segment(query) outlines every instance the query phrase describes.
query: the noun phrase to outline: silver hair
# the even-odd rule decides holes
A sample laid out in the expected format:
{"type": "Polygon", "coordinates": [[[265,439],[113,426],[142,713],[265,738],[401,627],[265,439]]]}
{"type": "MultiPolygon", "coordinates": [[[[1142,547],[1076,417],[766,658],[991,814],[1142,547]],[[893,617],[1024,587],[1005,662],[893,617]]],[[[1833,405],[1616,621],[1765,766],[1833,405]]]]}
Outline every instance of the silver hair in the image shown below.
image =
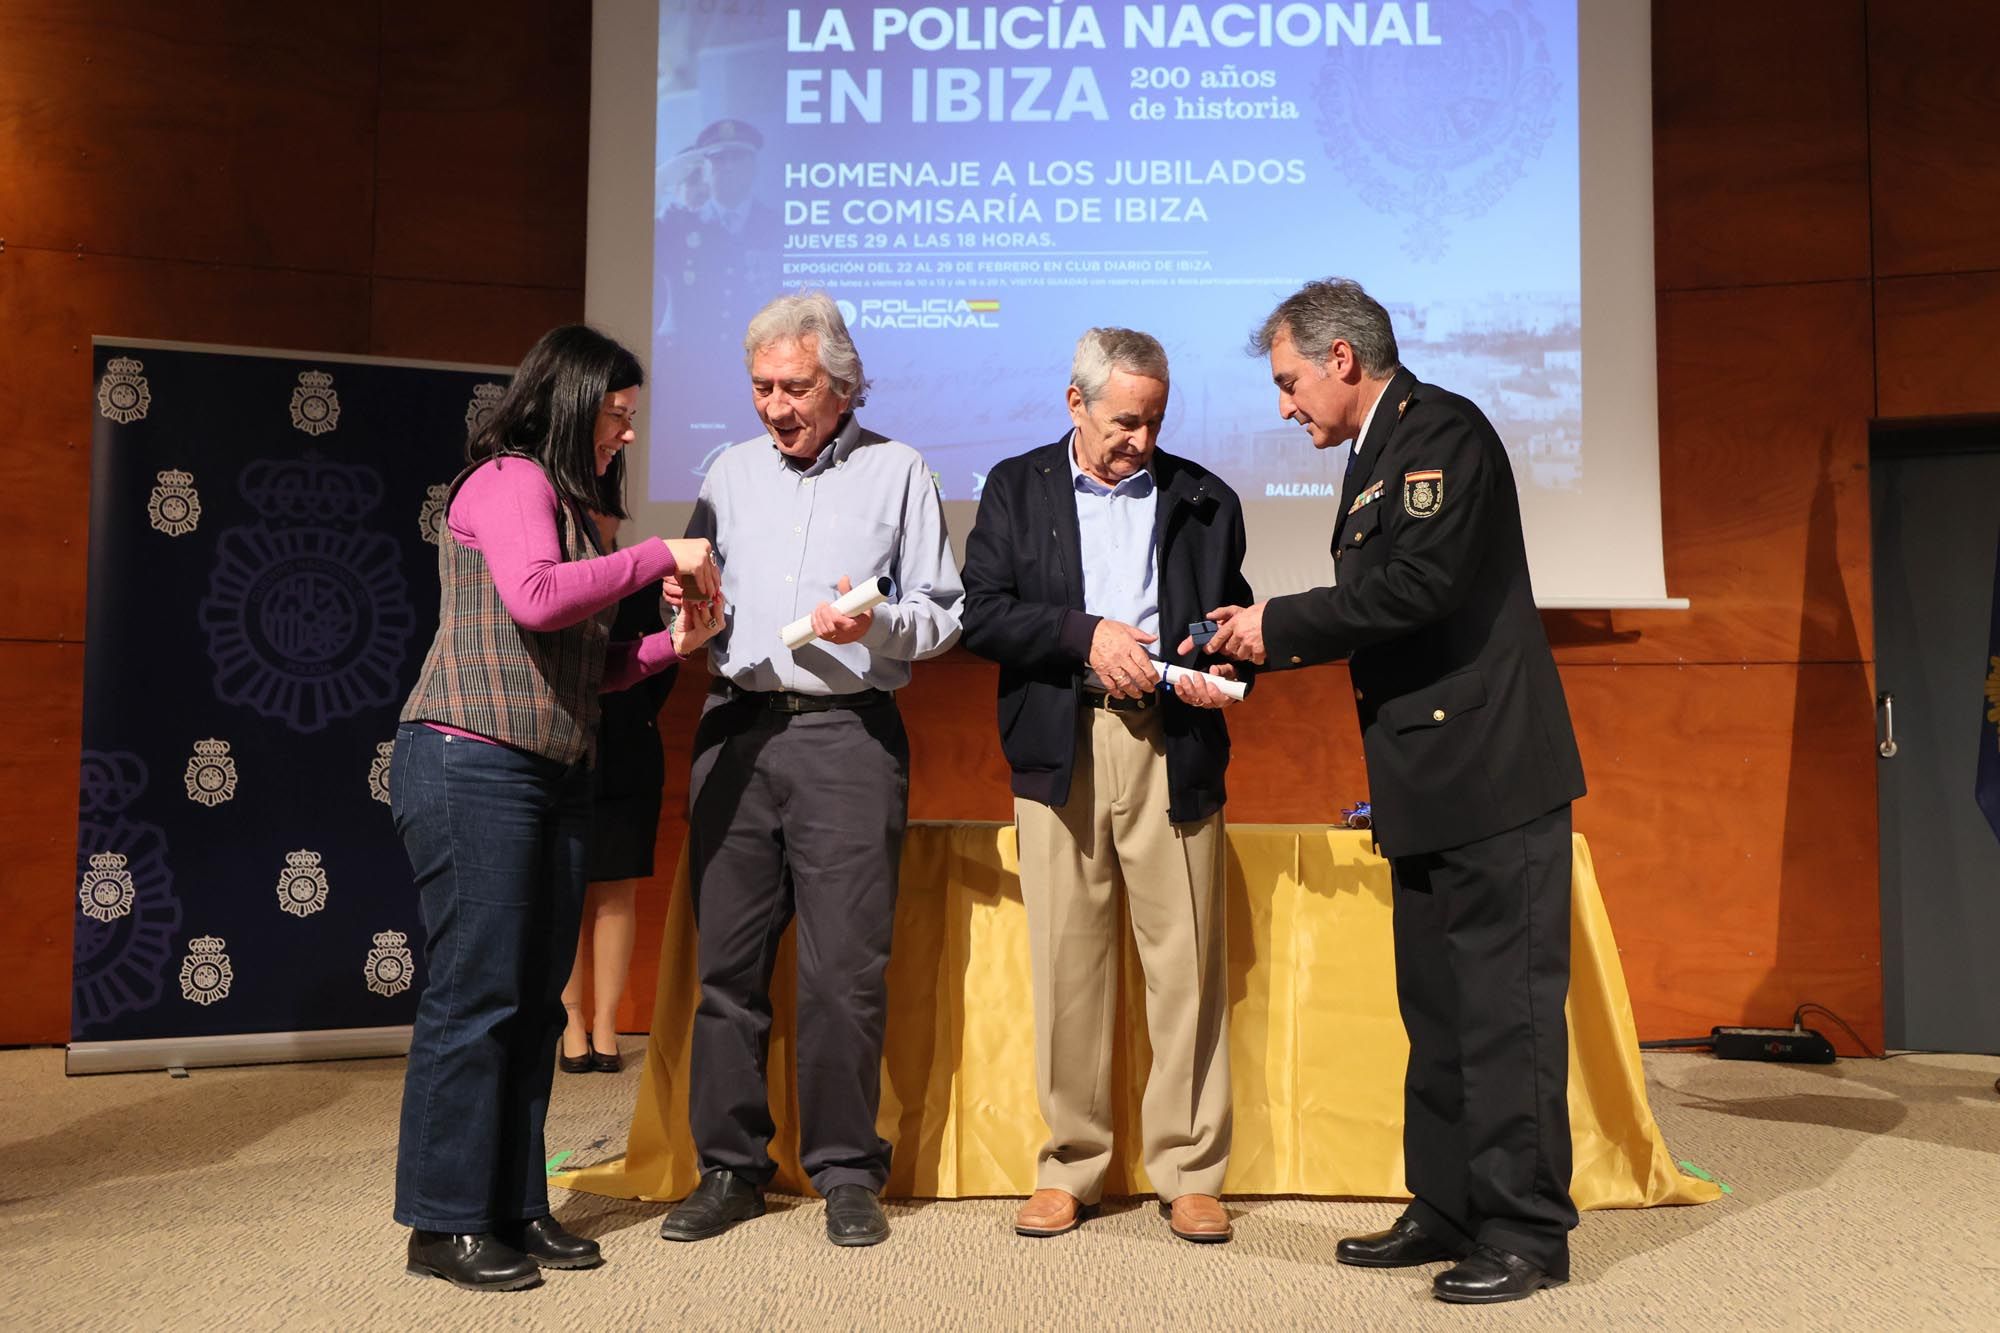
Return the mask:
{"type": "Polygon", "coordinates": [[[1279,304],[1250,337],[1251,355],[1267,355],[1279,333],[1287,333],[1298,355],[1317,365],[1325,362],[1336,339],[1348,342],[1364,374],[1372,378],[1384,378],[1396,370],[1401,362],[1391,319],[1385,308],[1352,279],[1332,278],[1310,282],[1279,304]]]}
{"type": "Polygon", "coordinates": [[[1093,404],[1102,393],[1113,371],[1120,369],[1170,385],[1167,354],[1159,341],[1150,334],[1120,327],[1099,327],[1086,330],[1076,343],[1070,382],[1079,392],[1086,406],[1093,404]]]}
{"type": "Polygon", "coordinates": [[[851,396],[853,407],[865,405],[869,383],[838,304],[824,291],[805,291],[774,298],[752,317],[743,342],[746,369],[757,351],[780,341],[801,341],[809,335],[816,339],[817,357],[836,395],[851,396]]]}

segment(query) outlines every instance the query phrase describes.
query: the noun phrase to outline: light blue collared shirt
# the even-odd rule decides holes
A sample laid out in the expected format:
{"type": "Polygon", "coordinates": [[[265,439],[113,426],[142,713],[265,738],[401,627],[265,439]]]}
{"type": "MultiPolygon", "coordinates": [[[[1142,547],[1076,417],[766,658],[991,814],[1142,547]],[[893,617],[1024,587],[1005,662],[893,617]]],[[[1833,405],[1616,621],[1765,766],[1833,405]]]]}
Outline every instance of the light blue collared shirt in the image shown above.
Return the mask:
{"type": "Polygon", "coordinates": [[[1159,634],[1156,525],[1157,489],[1150,469],[1139,471],[1110,487],[1085,473],[1077,462],[1073,430],[1066,451],[1072,477],[1080,532],[1085,612],[1094,616],[1123,622],[1151,634],[1159,634]]]}
{"type": "Polygon", "coordinates": [[[809,468],[794,468],[766,435],[732,446],[717,457],[707,473],[686,535],[709,537],[721,564],[728,623],[707,647],[709,671],[749,691],[785,690],[820,695],[899,689],[910,680],[910,662],[943,652],[957,639],[963,590],[932,475],[916,449],[862,429],[851,414],[809,468]],[[875,608],[870,629],[859,641],[840,646],[817,639],[795,652],[784,647],[781,628],[835,597],[838,578],[848,576],[855,586],[886,573],[894,583],[890,600],[875,608]]]}

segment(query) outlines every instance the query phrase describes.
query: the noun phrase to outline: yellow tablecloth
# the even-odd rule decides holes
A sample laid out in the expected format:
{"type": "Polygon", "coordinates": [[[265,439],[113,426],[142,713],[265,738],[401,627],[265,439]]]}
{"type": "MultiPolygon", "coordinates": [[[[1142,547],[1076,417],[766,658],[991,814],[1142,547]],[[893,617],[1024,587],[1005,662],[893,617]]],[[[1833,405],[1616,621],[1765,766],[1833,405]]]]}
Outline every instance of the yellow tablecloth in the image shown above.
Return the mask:
{"type": "MultiPolygon", "coordinates": [[[[1247,825],[1228,829],[1229,976],[1235,1129],[1227,1193],[1381,1197],[1406,1195],[1401,1147],[1401,1082],[1408,1054],[1393,983],[1389,871],[1362,832],[1309,826],[1247,825]]],[[[887,1194],[896,1198],[1026,1195],[1034,1186],[1036,1152],[1046,1133],[1035,1099],[1029,946],[1010,824],[913,824],[906,838],[889,981],[889,1012],[879,1130],[896,1148],[887,1194]]],[[[1582,1209],[1709,1202],[1719,1190],[1678,1172],[1649,1110],[1625,981],[1585,841],[1575,838],[1569,1101],[1574,1145],[1573,1198],[1582,1209]]],[[[687,1117],[690,1029],[698,997],[694,927],[682,861],[665,924],[658,989],[641,1090],[624,1158],[555,1177],[561,1186],[618,1197],[663,1200],[683,1197],[699,1178],[687,1117]]],[[[795,968],[790,934],[777,960],[770,1073],[779,1190],[810,1193],[797,1159],[793,1022],[795,968]]],[[[1141,1091],[1149,1055],[1141,1010],[1125,1007],[1115,1065],[1118,1143],[1106,1190],[1113,1195],[1151,1192],[1135,1152],[1141,1091]]],[[[1141,972],[1127,936],[1123,995],[1142,996],[1141,972]]]]}

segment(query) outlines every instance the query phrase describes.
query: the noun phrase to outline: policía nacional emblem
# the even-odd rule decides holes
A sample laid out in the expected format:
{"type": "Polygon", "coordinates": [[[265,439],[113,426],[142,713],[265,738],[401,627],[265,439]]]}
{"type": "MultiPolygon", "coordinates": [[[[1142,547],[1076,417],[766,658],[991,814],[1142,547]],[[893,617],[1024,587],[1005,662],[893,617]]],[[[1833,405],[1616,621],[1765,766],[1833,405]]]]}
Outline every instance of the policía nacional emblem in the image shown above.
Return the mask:
{"type": "Polygon", "coordinates": [[[86,751],[82,754],[77,857],[79,912],[74,921],[72,1008],[76,1032],[82,1034],[122,1013],[144,1011],[158,1004],[175,966],[173,953],[182,918],[164,833],[157,825],[128,820],[126,810],[145,792],[150,777],[141,757],[128,751],[86,751]]]}
{"type": "Polygon", "coordinates": [[[1987,720],[2000,726],[2000,656],[1990,657],[1990,671],[1984,686],[1987,709],[1987,720]]]}
{"type": "Polygon", "coordinates": [[[79,901],[84,914],[96,921],[107,924],[130,913],[136,894],[136,887],[125,855],[117,852],[98,852],[89,857],[90,869],[83,875],[79,889],[79,901]]]}
{"type": "Polygon", "coordinates": [[[285,868],[279,872],[276,889],[281,910],[301,918],[317,913],[325,907],[329,890],[327,873],[321,866],[322,854],[304,849],[287,853],[285,868]]]}
{"type": "Polygon", "coordinates": [[[228,741],[211,738],[196,742],[184,773],[184,783],[189,799],[211,808],[233,798],[238,784],[238,775],[228,741]]]}
{"type": "Polygon", "coordinates": [[[205,1006],[227,997],[233,981],[233,968],[225,950],[225,939],[213,936],[202,936],[191,941],[179,973],[180,984],[184,999],[205,1006]]]}
{"type": "Polygon", "coordinates": [[[1347,193],[1404,226],[1402,250],[1413,259],[1432,260],[1447,254],[1455,226],[1480,219],[1501,203],[1541,157],[1557,128],[1562,78],[1544,28],[1529,5],[1498,0],[1434,0],[1426,6],[1368,6],[1375,20],[1372,44],[1330,54],[1312,91],[1321,139],[1347,193]],[[1424,15],[1412,31],[1409,11],[1424,15]]]}
{"type": "Polygon", "coordinates": [[[1436,469],[1404,473],[1404,506],[1406,513],[1415,518],[1428,518],[1440,511],[1443,496],[1444,476],[1442,471],[1436,469]]]}
{"type": "Polygon", "coordinates": [[[421,535],[426,542],[438,546],[442,541],[445,529],[446,513],[446,502],[449,491],[448,483],[428,486],[418,519],[421,535]]]}
{"type": "Polygon", "coordinates": [[[371,798],[386,804],[392,803],[389,788],[389,776],[394,747],[394,741],[384,741],[377,744],[375,757],[371,760],[367,781],[371,798]]]}
{"type": "Polygon", "coordinates": [[[469,436],[476,435],[491,417],[504,395],[505,385],[487,382],[475,385],[467,404],[464,419],[469,436]]]}
{"type": "Polygon", "coordinates": [[[247,465],[237,482],[241,493],[260,514],[259,522],[224,528],[217,538],[208,592],[196,609],[214,671],[216,698],[222,703],[246,707],[302,733],[317,732],[337,720],[399,699],[404,652],[417,623],[403,569],[403,545],[397,538],[364,525],[387,489],[378,468],[336,463],[312,455],[296,460],[260,460],[247,465]]]}
{"type": "Polygon", "coordinates": [[[364,967],[368,989],[377,995],[393,997],[410,988],[414,969],[414,958],[408,947],[408,935],[399,931],[389,930],[373,935],[374,947],[369,951],[364,967]]]}
{"type": "Polygon", "coordinates": [[[157,473],[157,485],[152,490],[147,507],[150,525],[156,530],[173,538],[195,531],[202,513],[199,496],[194,487],[193,475],[186,471],[170,469],[157,473]]]}
{"type": "Polygon", "coordinates": [[[300,373],[290,401],[291,420],[295,428],[316,438],[336,429],[340,414],[340,402],[330,374],[316,369],[300,373]]]}
{"type": "Polygon", "coordinates": [[[139,360],[127,357],[118,357],[110,360],[98,387],[97,400],[100,412],[105,418],[121,425],[144,419],[150,409],[151,395],[147,379],[141,373],[143,366],[139,360]]]}

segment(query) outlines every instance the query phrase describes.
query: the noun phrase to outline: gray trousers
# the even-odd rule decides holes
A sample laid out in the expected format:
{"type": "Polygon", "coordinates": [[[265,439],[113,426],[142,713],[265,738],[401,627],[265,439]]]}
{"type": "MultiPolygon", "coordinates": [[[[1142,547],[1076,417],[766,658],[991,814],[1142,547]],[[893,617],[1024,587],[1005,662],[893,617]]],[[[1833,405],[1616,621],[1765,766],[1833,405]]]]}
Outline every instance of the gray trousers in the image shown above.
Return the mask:
{"type": "Polygon", "coordinates": [[[820,1194],[852,1182],[878,1191],[889,1177],[890,1145],[875,1132],[886,1009],[884,974],[889,954],[908,795],[908,743],[894,703],[802,714],[777,713],[759,702],[710,696],[697,731],[690,782],[689,872],[702,994],[692,1029],[689,1119],[703,1172],[723,1167],[762,1185],[774,1174],[766,1068],[771,1020],[770,985],[778,944],[788,921],[797,918],[797,1074],[802,1165],[820,1194]]]}

